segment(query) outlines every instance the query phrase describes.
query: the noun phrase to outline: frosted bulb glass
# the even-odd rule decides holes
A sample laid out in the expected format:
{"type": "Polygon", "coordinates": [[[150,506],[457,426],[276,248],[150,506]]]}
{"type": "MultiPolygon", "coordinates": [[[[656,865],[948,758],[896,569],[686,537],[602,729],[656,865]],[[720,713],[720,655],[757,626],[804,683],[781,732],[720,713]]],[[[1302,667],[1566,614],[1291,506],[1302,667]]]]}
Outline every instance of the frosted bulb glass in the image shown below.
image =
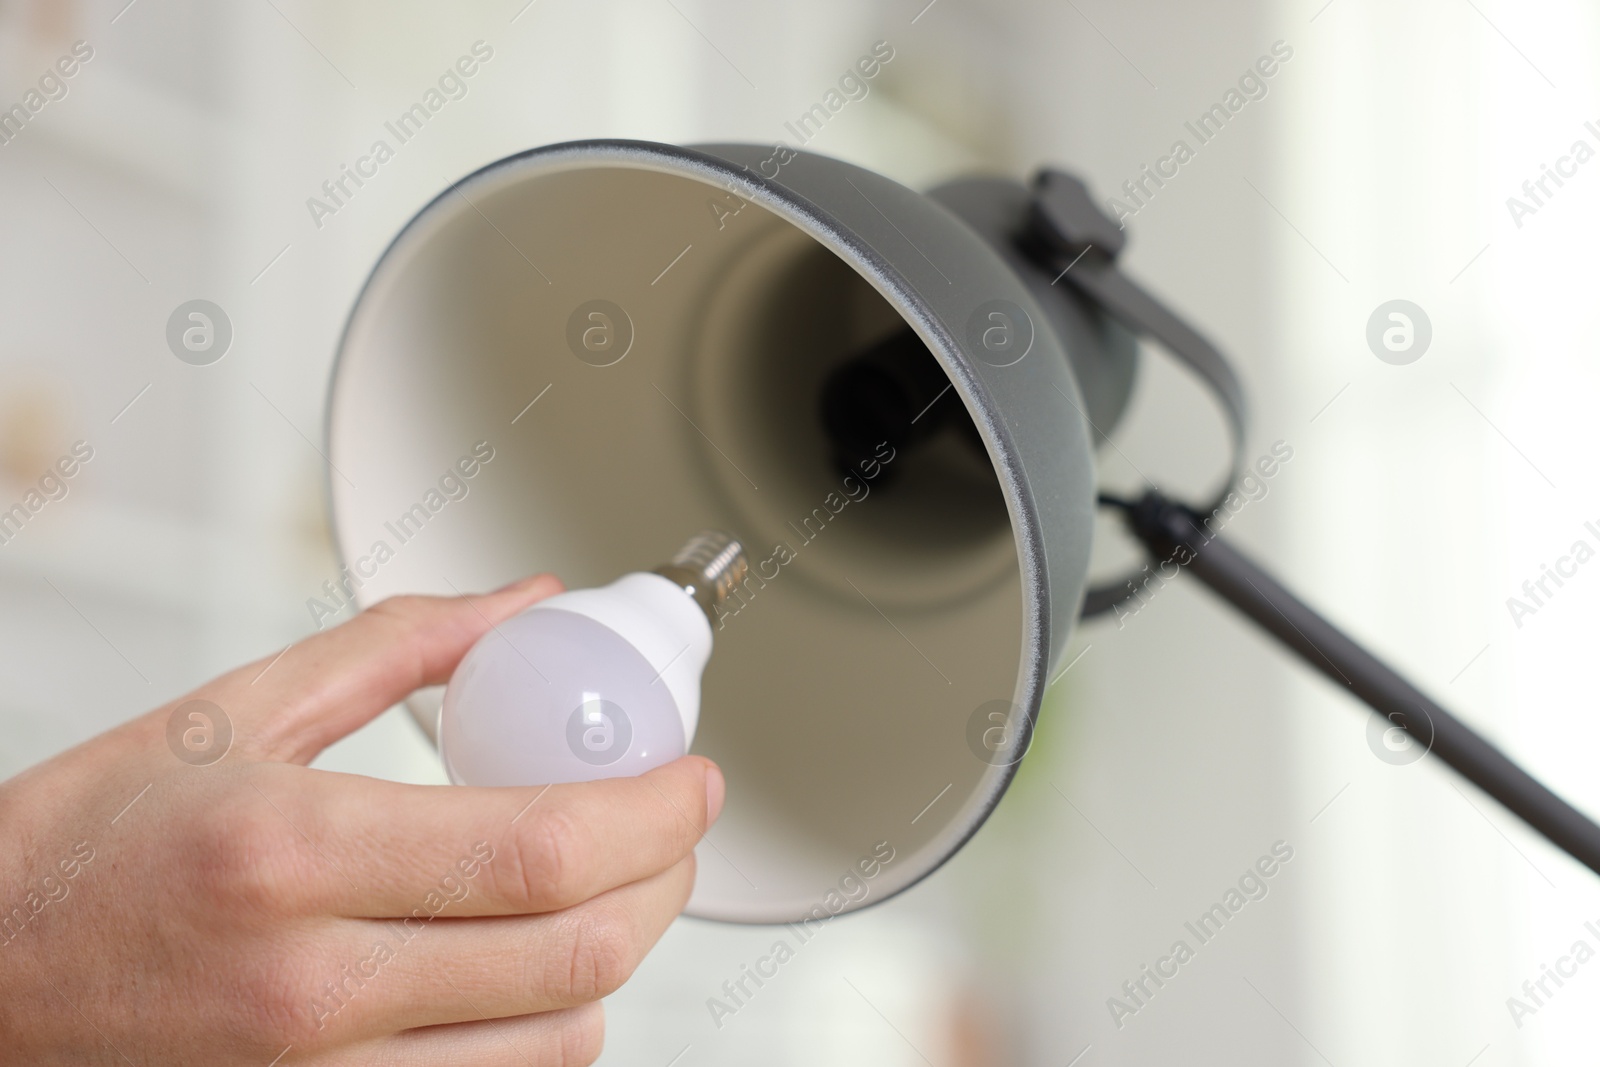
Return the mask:
{"type": "Polygon", "coordinates": [[[438,747],[448,775],[457,784],[496,786],[562,783],[641,774],[685,754],[692,744],[699,713],[700,676],[710,655],[715,608],[743,576],[747,565],[740,544],[725,533],[704,532],[692,540],[668,563],[652,572],[629,573],[608,586],[554,595],[491,630],[469,650],[449,682],[440,714],[438,747]]]}

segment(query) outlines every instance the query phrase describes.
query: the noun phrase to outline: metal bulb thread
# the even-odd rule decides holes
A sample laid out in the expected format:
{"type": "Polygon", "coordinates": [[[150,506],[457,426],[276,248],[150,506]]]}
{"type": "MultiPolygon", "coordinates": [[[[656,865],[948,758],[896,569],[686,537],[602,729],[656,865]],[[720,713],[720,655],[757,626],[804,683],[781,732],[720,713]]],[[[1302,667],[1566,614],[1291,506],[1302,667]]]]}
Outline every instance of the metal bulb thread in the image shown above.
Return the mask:
{"type": "Polygon", "coordinates": [[[744,579],[748,569],[748,562],[741,543],[730,534],[715,530],[705,530],[692,537],[667,563],[655,568],[653,572],[669,579],[682,588],[700,607],[714,627],[717,621],[716,609],[744,579]]]}

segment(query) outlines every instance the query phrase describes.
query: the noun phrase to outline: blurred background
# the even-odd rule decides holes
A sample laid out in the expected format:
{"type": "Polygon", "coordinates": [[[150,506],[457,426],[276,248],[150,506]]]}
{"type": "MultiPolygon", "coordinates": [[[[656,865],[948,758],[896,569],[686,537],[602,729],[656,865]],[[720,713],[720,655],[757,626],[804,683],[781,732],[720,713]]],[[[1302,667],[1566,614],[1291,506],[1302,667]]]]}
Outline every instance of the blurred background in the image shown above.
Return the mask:
{"type": "MultiPolygon", "coordinates": [[[[1289,51],[1264,89],[1131,217],[1125,264],[1239,361],[1253,397],[1252,457],[1283,441],[1294,455],[1228,530],[1331,615],[1588,812],[1600,814],[1600,720],[1594,715],[1600,567],[1580,567],[1532,614],[1515,617],[1506,603],[1581,539],[1600,548],[1600,477],[1594,465],[1600,162],[1600,11],[1576,0],[1154,2],[1150,0],[831,0],[800,5],[722,0],[480,0],[449,5],[361,0],[0,0],[0,107],[28,110],[0,131],[0,506],[16,503],[80,440],[93,457],[0,551],[0,778],[313,630],[305,603],[336,570],[323,504],[322,418],[331,360],[345,314],[382,247],[423,203],[463,173],[530,145],[592,137],[773,142],[879,40],[895,58],[809,145],[920,187],[975,170],[1021,175],[1048,161],[1079,173],[1105,198],[1162,155],[1264,55],[1289,51]],[[456,99],[335,213],[317,219],[306,204],[478,40],[494,54],[456,99]],[[224,308],[234,339],[221,362],[195,367],[173,358],[167,317],[193,298],[224,308]],[[1368,318],[1395,298],[1424,310],[1432,341],[1417,361],[1393,366],[1368,347],[1368,318]],[[75,73],[42,84],[64,55],[75,73]]],[[[1600,966],[1582,967],[1534,1014],[1515,1019],[1506,1002],[1581,939],[1600,949],[1600,884],[1431,759],[1399,759],[1369,736],[1367,711],[1296,665],[1188,581],[1175,582],[1133,618],[1081,627],[1018,781],[986,828],[939,874],[891,903],[831,924],[734,1016],[715,1020],[707,1001],[773,942],[773,931],[681,920],[609,1008],[607,1064],[1054,1065],[1280,1063],[1490,1065],[1571,1063],[1600,1045],[1600,966]],[[1294,850],[1269,887],[1132,1017],[1107,1007],[1276,841],[1294,850]]],[[[1200,390],[1149,352],[1134,406],[1102,464],[1107,482],[1196,488],[1221,465],[1223,434],[1200,390]]],[[[419,782],[444,780],[423,736],[398,709],[326,753],[318,765],[419,782]]],[[[1129,553],[1107,527],[1101,567],[1129,553]]]]}

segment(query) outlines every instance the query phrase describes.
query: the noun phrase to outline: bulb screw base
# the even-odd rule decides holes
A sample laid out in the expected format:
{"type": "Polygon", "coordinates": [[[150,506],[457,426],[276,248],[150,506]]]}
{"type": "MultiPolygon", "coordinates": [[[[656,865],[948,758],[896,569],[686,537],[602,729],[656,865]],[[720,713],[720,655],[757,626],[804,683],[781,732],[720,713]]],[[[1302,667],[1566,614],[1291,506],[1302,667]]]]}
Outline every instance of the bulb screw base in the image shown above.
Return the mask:
{"type": "Polygon", "coordinates": [[[700,607],[714,627],[717,621],[716,609],[743,580],[748,571],[748,561],[740,542],[728,533],[707,529],[694,536],[667,563],[657,567],[651,572],[667,578],[682,588],[700,607]]]}

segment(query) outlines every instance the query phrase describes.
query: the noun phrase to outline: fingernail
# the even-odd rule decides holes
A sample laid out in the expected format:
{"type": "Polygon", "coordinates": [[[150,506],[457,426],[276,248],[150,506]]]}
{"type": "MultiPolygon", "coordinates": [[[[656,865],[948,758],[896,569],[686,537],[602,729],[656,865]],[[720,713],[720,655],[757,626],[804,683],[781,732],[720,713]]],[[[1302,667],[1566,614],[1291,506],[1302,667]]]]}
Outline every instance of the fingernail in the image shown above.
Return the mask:
{"type": "Polygon", "coordinates": [[[711,764],[708,768],[706,775],[707,813],[707,825],[714,823],[720,815],[725,799],[725,780],[720,770],[715,764],[711,764]]]}

